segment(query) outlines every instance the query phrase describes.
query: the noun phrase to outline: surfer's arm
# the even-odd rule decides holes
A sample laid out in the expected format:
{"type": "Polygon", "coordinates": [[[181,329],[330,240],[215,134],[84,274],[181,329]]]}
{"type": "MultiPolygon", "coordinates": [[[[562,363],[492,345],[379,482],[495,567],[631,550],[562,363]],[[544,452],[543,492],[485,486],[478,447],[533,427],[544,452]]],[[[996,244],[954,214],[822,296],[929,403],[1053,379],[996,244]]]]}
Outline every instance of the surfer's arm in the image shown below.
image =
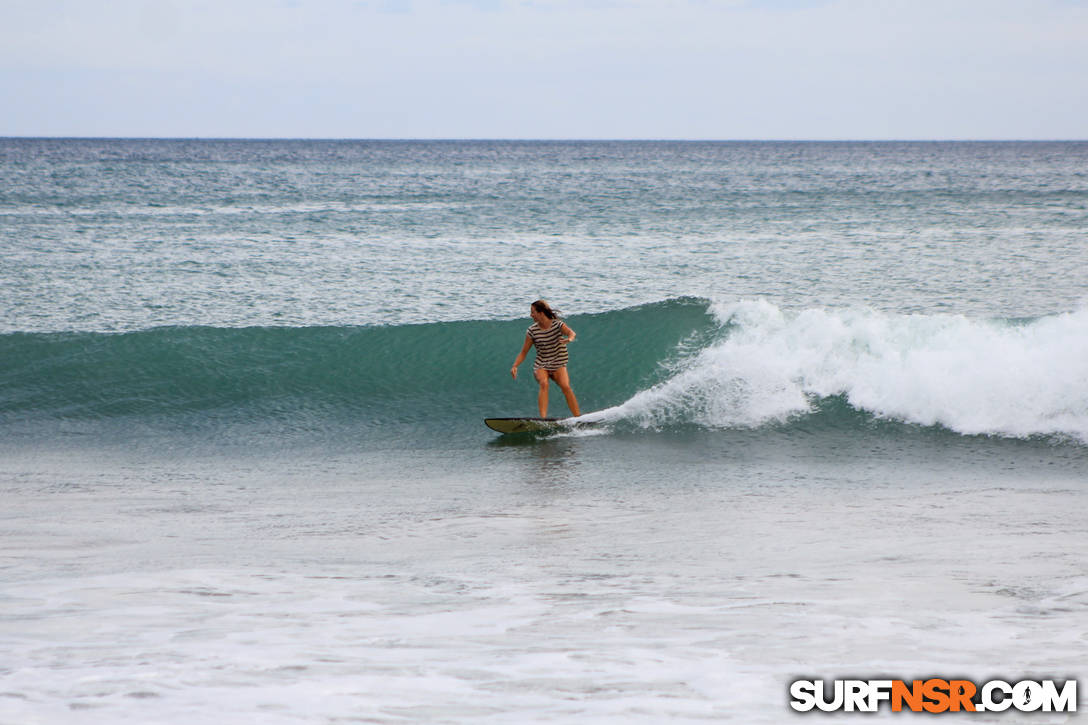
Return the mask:
{"type": "Polygon", "coordinates": [[[525,359],[533,343],[531,336],[530,337],[527,333],[524,344],[511,369],[511,375],[516,381],[518,367],[525,359]]]}
{"type": "Polygon", "coordinates": [[[564,344],[568,344],[574,341],[576,334],[570,327],[564,323],[560,331],[568,335],[565,339],[560,339],[564,344]]]}

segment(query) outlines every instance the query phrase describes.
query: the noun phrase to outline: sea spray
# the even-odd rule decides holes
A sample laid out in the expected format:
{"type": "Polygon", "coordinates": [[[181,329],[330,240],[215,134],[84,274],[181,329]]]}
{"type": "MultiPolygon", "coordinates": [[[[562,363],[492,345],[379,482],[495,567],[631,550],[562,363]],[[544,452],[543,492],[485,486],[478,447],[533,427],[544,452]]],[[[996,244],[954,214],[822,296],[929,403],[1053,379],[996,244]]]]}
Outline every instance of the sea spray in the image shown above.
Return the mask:
{"type": "Polygon", "coordinates": [[[961,434],[985,434],[1018,437],[1057,435],[1088,442],[1088,309],[1026,321],[970,319],[959,315],[897,315],[867,310],[809,309],[790,313],[762,301],[718,302],[711,306],[721,325],[721,338],[687,359],[672,377],[636,395],[609,413],[609,418],[632,420],[645,427],[662,427],[685,422],[710,427],[756,427],[822,413],[820,402],[840,395],[855,410],[880,418],[927,426],[939,425],[961,434]]]}

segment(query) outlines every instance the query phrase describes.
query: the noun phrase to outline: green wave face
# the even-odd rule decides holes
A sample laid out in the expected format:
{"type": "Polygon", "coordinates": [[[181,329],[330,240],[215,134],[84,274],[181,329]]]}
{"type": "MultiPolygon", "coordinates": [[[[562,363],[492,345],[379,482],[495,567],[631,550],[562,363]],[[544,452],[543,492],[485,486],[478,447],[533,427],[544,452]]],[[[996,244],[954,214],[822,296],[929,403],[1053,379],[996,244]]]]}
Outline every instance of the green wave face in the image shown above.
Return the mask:
{"type": "MultiPolygon", "coordinates": [[[[531,319],[502,321],[472,321],[381,327],[248,328],[163,328],[120,334],[88,333],[17,333],[0,336],[0,423],[10,427],[20,421],[65,420],[82,421],[125,420],[154,426],[179,422],[199,427],[203,422],[250,422],[289,420],[319,426],[332,420],[368,428],[391,422],[427,421],[444,427],[489,415],[536,415],[536,385],[532,378],[532,352],[515,383],[508,374],[531,319]]],[[[677,355],[684,342],[712,334],[717,327],[704,299],[679,299],[611,312],[566,318],[579,337],[571,348],[570,374],[584,411],[613,406],[662,379],[664,363],[677,355]]],[[[555,388],[552,413],[565,415],[562,397],[555,388]]]]}

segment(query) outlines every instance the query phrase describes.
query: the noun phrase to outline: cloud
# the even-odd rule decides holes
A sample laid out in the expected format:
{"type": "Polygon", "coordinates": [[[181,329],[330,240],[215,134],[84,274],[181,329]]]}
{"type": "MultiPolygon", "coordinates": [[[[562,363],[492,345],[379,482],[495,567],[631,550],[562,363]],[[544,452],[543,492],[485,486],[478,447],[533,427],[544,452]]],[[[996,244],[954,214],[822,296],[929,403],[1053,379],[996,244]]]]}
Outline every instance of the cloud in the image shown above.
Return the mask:
{"type": "MultiPolygon", "coordinates": [[[[120,0],[103,5],[80,2],[8,0],[0,10],[0,99],[19,110],[0,122],[0,133],[30,133],[48,117],[98,117],[98,127],[106,128],[159,84],[190,103],[184,119],[195,135],[231,134],[258,126],[270,135],[574,136],[591,137],[995,137],[1086,136],[1080,119],[1088,116],[1083,80],[1088,68],[1088,8],[1068,0],[1025,2],[1017,0],[593,0],[339,0],[205,2],[196,0],[120,0]],[[76,78],[112,100],[116,111],[88,106],[86,94],[71,91],[76,78]],[[46,85],[27,94],[30,77],[46,85]],[[264,118],[283,118],[280,132],[264,118]],[[1027,103],[1046,114],[1026,112],[1027,103]]],[[[148,133],[176,125],[177,114],[157,119],[138,109],[148,133]]]]}

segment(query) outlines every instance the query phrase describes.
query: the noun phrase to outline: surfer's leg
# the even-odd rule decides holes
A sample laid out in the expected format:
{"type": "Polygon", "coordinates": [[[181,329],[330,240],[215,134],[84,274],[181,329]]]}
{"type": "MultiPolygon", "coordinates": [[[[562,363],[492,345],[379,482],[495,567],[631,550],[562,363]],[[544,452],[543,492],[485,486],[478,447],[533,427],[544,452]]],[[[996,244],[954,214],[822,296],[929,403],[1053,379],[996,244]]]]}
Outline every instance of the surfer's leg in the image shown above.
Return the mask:
{"type": "Polygon", "coordinates": [[[533,374],[539,384],[538,403],[539,413],[542,418],[547,417],[548,399],[549,371],[542,369],[536,369],[533,374]]]}
{"type": "Polygon", "coordinates": [[[560,387],[565,397],[568,406],[573,416],[578,417],[580,413],[579,405],[571,386],[567,369],[564,367],[550,372],[552,377],[560,387]]]}

